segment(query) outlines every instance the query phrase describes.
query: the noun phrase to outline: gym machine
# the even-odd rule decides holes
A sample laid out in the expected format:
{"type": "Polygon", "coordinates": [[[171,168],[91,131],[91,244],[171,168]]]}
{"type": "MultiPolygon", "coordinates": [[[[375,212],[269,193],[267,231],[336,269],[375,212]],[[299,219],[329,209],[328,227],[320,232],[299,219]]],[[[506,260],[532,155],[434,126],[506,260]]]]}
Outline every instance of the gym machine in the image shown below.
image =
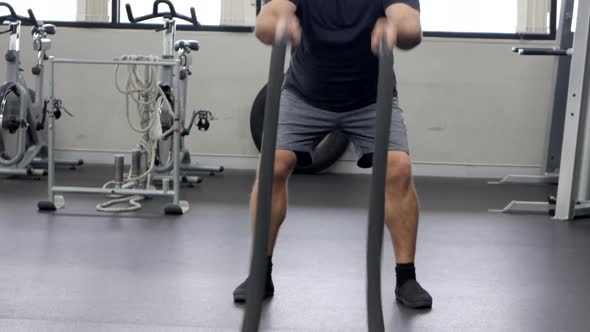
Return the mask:
{"type": "MultiPolygon", "coordinates": [[[[142,139],[138,149],[132,151],[131,166],[127,175],[124,174],[125,164],[124,156],[115,156],[114,179],[101,188],[55,186],[54,141],[55,128],[53,115],[49,114],[49,171],[48,192],[49,200],[37,203],[40,211],[54,211],[65,206],[65,198],[57,194],[72,193],[107,195],[117,199],[97,206],[98,211],[134,211],[141,207],[138,202],[148,197],[160,196],[172,198],[172,202],[164,207],[165,214],[178,215],[186,213],[189,208],[188,202],[180,200],[181,182],[194,184],[201,181],[198,177],[183,176],[180,171],[190,169],[190,155],[184,147],[183,137],[189,134],[195,121],[199,121],[199,128],[208,129],[208,119],[203,119],[203,112],[209,117],[209,111],[193,112],[189,127],[185,127],[185,114],[187,87],[187,79],[190,74],[191,57],[190,52],[200,49],[197,41],[175,41],[176,26],[174,18],[184,19],[198,26],[194,8],[191,9],[192,18],[177,14],[172,4],[165,0],[159,0],[154,3],[154,10],[152,14],[135,19],[128,4],[127,11],[131,22],[136,23],[156,17],[164,17],[165,54],[161,57],[137,56],[123,56],[118,59],[108,61],[50,58],[51,78],[51,94],[54,99],[55,64],[77,64],[116,65],[118,72],[121,66],[126,66],[131,69],[127,87],[130,91],[122,89],[117,82],[118,90],[126,95],[128,112],[131,97],[138,104],[141,126],[139,130],[130,125],[137,131],[142,133],[142,139]],[[130,207],[122,209],[109,209],[110,205],[128,202],[130,207]],[[160,3],[168,4],[171,12],[163,13],[157,12],[160,3]],[[155,84],[157,69],[161,69],[161,81],[155,84]],[[161,182],[161,189],[157,189],[151,182],[161,182]],[[141,74],[139,68],[145,68],[141,74]]],[[[200,171],[221,172],[223,168],[202,168],[192,167],[191,171],[200,171]]]]}
{"type": "MultiPolygon", "coordinates": [[[[524,202],[514,201],[499,212],[527,212],[548,213],[558,220],[569,220],[590,215],[590,114],[588,114],[590,85],[590,3],[586,1],[579,1],[576,31],[573,40],[573,48],[569,49],[546,50],[544,52],[571,57],[571,66],[569,74],[569,83],[567,91],[562,144],[557,185],[557,196],[549,197],[546,202],[524,202]]],[[[573,1],[564,1],[563,5],[567,16],[567,9],[573,9],[573,1]]],[[[537,53],[544,53],[540,49],[537,53]]]]}
{"type": "MultiPolygon", "coordinates": [[[[509,175],[499,181],[491,181],[490,184],[522,183],[523,184],[545,184],[554,185],[558,183],[558,174],[560,166],[561,153],[564,129],[564,125],[567,103],[568,87],[571,64],[571,55],[573,44],[573,38],[572,25],[575,0],[563,0],[561,6],[559,25],[557,32],[557,46],[553,48],[527,48],[515,47],[511,50],[519,55],[528,56],[554,56],[558,57],[555,75],[553,103],[552,111],[549,115],[545,141],[544,164],[544,170],[543,175],[509,175]]],[[[521,210],[535,209],[535,206],[519,206],[522,204],[514,203],[513,208],[521,210]]]]}
{"type": "MultiPolygon", "coordinates": [[[[149,178],[152,174],[151,167],[147,151],[136,150],[132,151],[132,163],[127,182],[124,178],[124,157],[115,155],[115,174],[112,188],[105,186],[101,188],[60,186],[56,186],[54,153],[55,145],[55,116],[51,113],[47,114],[49,123],[48,129],[49,145],[48,153],[49,157],[48,168],[48,201],[39,201],[38,206],[39,211],[54,211],[65,207],[65,200],[63,196],[58,194],[72,193],[106,195],[129,196],[130,204],[136,206],[138,201],[146,197],[153,197],[158,196],[171,198],[173,202],[165,206],[164,210],[165,214],[180,215],[188,211],[190,205],[185,201],[180,201],[180,142],[182,129],[180,125],[180,117],[181,109],[179,101],[174,92],[176,88],[181,85],[178,75],[174,80],[171,88],[174,105],[169,111],[173,114],[172,120],[173,126],[170,130],[173,142],[172,155],[172,169],[171,176],[162,179],[162,189],[157,189],[149,185],[149,178]]],[[[137,60],[117,59],[104,61],[98,60],[62,59],[49,57],[50,73],[50,90],[52,102],[55,97],[55,66],[59,64],[98,65],[159,66],[170,70],[179,71],[182,66],[179,60],[137,60]]]]}
{"type": "MultiPolygon", "coordinates": [[[[47,113],[52,113],[56,119],[60,117],[63,111],[67,112],[60,99],[54,99],[50,105],[43,96],[45,63],[48,59],[47,52],[51,47],[52,42],[49,36],[56,34],[56,27],[37,20],[32,10],[28,9],[28,17],[18,16],[12,6],[8,3],[0,2],[0,6],[8,9],[11,14],[0,17],[0,23],[8,22],[8,29],[0,32],[0,34],[9,33],[9,46],[5,58],[7,65],[7,81],[0,88],[0,175],[15,176],[32,176],[37,177],[46,175],[47,161],[47,145],[42,140],[39,133],[45,129],[47,113]],[[29,89],[21,73],[20,48],[21,28],[23,23],[33,25],[32,32],[34,49],[37,53],[37,64],[33,67],[32,72],[36,79],[35,90],[29,89]],[[7,146],[12,141],[14,148],[10,152],[7,146]]],[[[83,164],[82,160],[76,161],[56,161],[58,165],[74,168],[83,164]]]]}
{"type": "MultiPolygon", "coordinates": [[[[243,332],[254,332],[259,330],[265,281],[264,273],[267,269],[266,250],[268,241],[270,224],[274,167],[281,89],[285,59],[288,44],[287,39],[278,39],[272,47],[269,78],[267,89],[260,167],[259,188],[257,204],[256,226],[251,261],[248,293],[242,328],[243,332]]],[[[367,247],[367,292],[368,332],[384,332],[384,324],[381,297],[381,267],[385,212],[385,188],[389,134],[392,107],[394,74],[393,69],[393,50],[387,47],[385,42],[381,42],[379,61],[379,78],[377,106],[376,150],[373,157],[373,169],[371,187],[367,247]]]]}
{"type": "Polygon", "coordinates": [[[576,31],[574,38],[574,43],[572,59],[572,69],[570,74],[569,91],[567,106],[560,173],[557,195],[554,199],[550,199],[550,203],[555,205],[555,220],[569,220],[590,215],[590,116],[589,112],[590,80],[590,1],[579,1],[576,31]]]}
{"type": "MultiPolygon", "coordinates": [[[[182,172],[223,172],[223,167],[206,167],[191,165],[190,154],[184,145],[184,137],[189,135],[195,123],[199,130],[204,131],[210,129],[211,111],[194,111],[187,125],[186,110],[188,78],[191,74],[190,67],[192,63],[191,52],[199,51],[199,42],[192,40],[176,40],[176,19],[187,21],[195,26],[199,26],[195,10],[191,7],[191,17],[178,14],[170,0],[158,0],[154,2],[152,14],[135,18],[130,5],[125,5],[130,23],[137,23],[160,17],[164,18],[164,26],[157,31],[163,31],[164,54],[160,57],[135,55],[126,55],[112,61],[103,61],[68,59],[50,59],[52,67],[52,93],[53,95],[54,69],[55,64],[93,64],[116,65],[116,75],[117,89],[126,96],[128,121],[132,129],[142,135],[138,149],[131,151],[132,160],[129,172],[124,174],[125,164],[124,156],[115,156],[114,180],[106,183],[102,188],[68,187],[55,186],[54,167],[49,167],[49,200],[38,204],[39,209],[52,211],[64,207],[64,198],[55,193],[106,194],[115,199],[97,206],[97,210],[107,212],[129,212],[141,208],[140,201],[148,197],[157,196],[171,197],[173,201],[163,209],[166,214],[179,215],[188,211],[190,205],[185,201],[180,201],[181,183],[196,184],[201,181],[199,177],[182,174],[182,172]],[[129,115],[129,105],[132,99],[137,105],[141,124],[139,129],[132,124],[129,115]],[[129,68],[129,78],[123,89],[119,83],[118,75],[122,66],[129,68]],[[129,208],[110,208],[110,206],[128,202],[129,208]],[[169,12],[160,12],[158,7],[162,4],[168,5],[169,12]],[[161,184],[161,190],[155,187],[156,183],[161,184]],[[156,82],[159,71],[160,80],[156,82]]],[[[50,146],[50,160],[52,160],[52,150],[50,146]]]]}
{"type": "MultiPolygon", "coordinates": [[[[180,111],[180,126],[182,130],[180,144],[180,170],[188,174],[198,172],[207,172],[212,174],[224,172],[224,166],[204,166],[191,164],[191,155],[185,145],[185,136],[189,136],[194,124],[199,131],[207,131],[213,118],[211,112],[206,110],[194,110],[187,122],[186,109],[188,85],[188,77],[193,74],[190,69],[192,62],[192,51],[197,52],[200,48],[199,42],[194,40],[182,40],[176,41],[177,19],[189,22],[196,27],[200,26],[195,9],[191,8],[191,17],[179,14],[170,0],[156,0],[153,5],[153,13],[135,18],[130,4],[126,4],[127,15],[130,22],[136,24],[156,18],[163,18],[163,26],[157,30],[163,32],[163,53],[160,60],[168,60],[179,59],[181,66],[180,70],[175,72],[172,68],[163,67],[159,84],[162,89],[167,93],[168,99],[172,104],[170,89],[175,76],[180,76],[180,84],[176,93],[179,99],[180,111]],[[159,7],[162,3],[168,6],[168,12],[160,12],[159,7]]],[[[156,167],[156,180],[160,179],[162,175],[167,176],[172,168],[171,151],[172,143],[169,135],[165,135],[158,144],[156,167]]],[[[172,125],[172,118],[161,110],[160,114],[163,131],[167,131],[172,125]]],[[[182,175],[182,182],[199,183],[200,179],[195,176],[182,175]]]]}

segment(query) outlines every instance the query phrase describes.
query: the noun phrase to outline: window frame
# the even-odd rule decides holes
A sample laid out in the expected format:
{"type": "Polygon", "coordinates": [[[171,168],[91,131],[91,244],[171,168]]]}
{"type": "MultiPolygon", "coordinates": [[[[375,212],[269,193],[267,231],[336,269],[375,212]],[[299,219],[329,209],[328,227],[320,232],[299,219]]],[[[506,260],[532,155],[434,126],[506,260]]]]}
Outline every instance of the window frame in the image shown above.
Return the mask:
{"type": "MultiPolygon", "coordinates": [[[[59,27],[85,28],[92,29],[118,29],[141,30],[154,30],[160,28],[161,24],[144,24],[120,23],[122,0],[111,0],[111,22],[90,22],[68,21],[60,21],[46,20],[45,23],[54,24],[59,27]]],[[[196,27],[189,24],[177,24],[177,30],[182,31],[194,31],[217,32],[254,33],[254,26],[243,26],[221,25],[203,25],[196,27]]]]}
{"type": "MultiPolygon", "coordinates": [[[[443,38],[484,39],[530,40],[555,40],[557,35],[557,0],[551,0],[550,30],[548,34],[538,33],[485,33],[477,32],[473,33],[467,32],[429,31],[424,32],[425,37],[443,38]]],[[[121,23],[120,21],[122,0],[111,0],[111,22],[78,22],[56,21],[48,20],[46,23],[54,24],[59,27],[67,27],[97,29],[119,29],[142,30],[153,30],[159,28],[160,24],[143,24],[121,23]]],[[[195,27],[187,24],[180,24],[176,27],[181,31],[229,32],[242,33],[252,33],[256,30],[254,26],[208,25],[203,25],[199,27],[195,27]]],[[[262,0],[256,0],[256,15],[260,13],[262,6],[262,0]]]]}
{"type": "MultiPolygon", "coordinates": [[[[557,0],[551,0],[550,29],[549,34],[537,33],[485,33],[477,32],[473,33],[467,32],[430,31],[424,31],[424,37],[451,38],[478,39],[498,39],[521,40],[555,40],[557,35],[557,0]]],[[[256,8],[257,16],[260,12],[262,7],[262,0],[256,0],[256,8]]]]}
{"type": "Polygon", "coordinates": [[[549,29],[549,33],[503,33],[461,32],[435,31],[425,31],[423,36],[428,37],[453,38],[489,39],[501,39],[524,40],[556,40],[557,32],[557,4],[558,0],[551,0],[551,8],[549,29]]]}

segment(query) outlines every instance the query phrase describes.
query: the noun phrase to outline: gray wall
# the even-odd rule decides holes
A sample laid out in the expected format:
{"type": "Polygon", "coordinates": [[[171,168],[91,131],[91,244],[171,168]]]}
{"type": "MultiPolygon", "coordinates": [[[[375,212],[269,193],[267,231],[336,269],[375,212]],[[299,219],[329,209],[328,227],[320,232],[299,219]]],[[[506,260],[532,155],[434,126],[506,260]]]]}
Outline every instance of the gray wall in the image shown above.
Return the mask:
{"type": "MultiPolygon", "coordinates": [[[[538,57],[519,57],[510,52],[511,46],[524,44],[514,41],[437,39],[427,39],[417,50],[397,53],[396,64],[402,105],[405,110],[410,133],[410,140],[417,173],[429,175],[496,176],[511,172],[536,173],[542,163],[544,133],[551,100],[554,59],[538,57]]],[[[267,78],[269,49],[257,43],[253,35],[211,32],[179,32],[179,38],[199,39],[203,48],[195,55],[188,103],[190,107],[211,109],[219,120],[214,122],[209,133],[196,132],[187,139],[190,148],[200,161],[222,163],[230,167],[254,168],[256,152],[249,133],[249,114],[252,101],[267,78]]],[[[124,97],[114,89],[114,67],[61,65],[57,68],[56,93],[75,114],[75,118],[63,118],[58,124],[57,143],[63,155],[81,155],[92,161],[106,162],[112,159],[111,152],[130,150],[138,140],[128,129],[124,113],[124,97]]],[[[58,57],[93,59],[109,59],[125,54],[160,54],[160,35],[150,31],[73,29],[61,28],[55,37],[52,54],[58,57]]],[[[33,63],[29,33],[25,33],[23,63],[28,74],[33,63]]],[[[354,171],[353,155],[351,150],[333,170],[345,172],[354,171]]],[[[0,45],[6,45],[4,36],[0,45]]]]}

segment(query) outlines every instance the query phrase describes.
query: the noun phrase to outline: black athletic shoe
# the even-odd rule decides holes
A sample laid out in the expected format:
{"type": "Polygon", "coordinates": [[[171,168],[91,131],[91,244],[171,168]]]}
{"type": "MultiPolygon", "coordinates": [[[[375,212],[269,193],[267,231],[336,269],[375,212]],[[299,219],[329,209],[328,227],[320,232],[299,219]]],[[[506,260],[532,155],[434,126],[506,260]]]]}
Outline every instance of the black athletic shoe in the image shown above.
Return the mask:
{"type": "Polygon", "coordinates": [[[431,295],[425,290],[424,290],[416,280],[412,279],[407,281],[400,287],[396,287],[395,292],[396,300],[403,305],[409,308],[416,309],[427,309],[432,307],[432,303],[433,301],[431,295]]]}
{"type": "MultiPolygon", "coordinates": [[[[237,303],[245,303],[247,298],[247,293],[249,278],[248,278],[234,290],[233,294],[234,302],[237,303]]],[[[268,277],[266,283],[265,288],[264,299],[271,298],[274,294],[274,285],[272,279],[272,277],[268,277]]]]}

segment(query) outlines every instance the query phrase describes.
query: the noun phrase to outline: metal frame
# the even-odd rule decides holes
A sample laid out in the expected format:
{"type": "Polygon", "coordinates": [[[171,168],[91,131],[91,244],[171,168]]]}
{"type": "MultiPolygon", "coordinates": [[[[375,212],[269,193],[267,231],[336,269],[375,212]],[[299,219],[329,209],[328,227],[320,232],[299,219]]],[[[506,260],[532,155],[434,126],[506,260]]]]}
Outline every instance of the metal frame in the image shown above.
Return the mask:
{"type": "MultiPolygon", "coordinates": [[[[65,206],[65,197],[55,194],[62,193],[103,194],[153,196],[172,197],[172,203],[166,206],[165,210],[166,214],[182,214],[189,210],[189,204],[185,201],[180,201],[180,138],[181,134],[180,117],[180,107],[178,98],[174,98],[175,116],[173,120],[174,126],[173,137],[174,141],[173,148],[173,167],[172,172],[173,190],[169,190],[166,185],[162,190],[129,189],[119,188],[105,189],[101,188],[81,187],[71,187],[57,186],[55,176],[55,118],[53,114],[48,114],[49,118],[48,133],[49,142],[48,149],[49,158],[48,169],[48,201],[42,201],[38,203],[38,208],[43,211],[54,211],[65,206]]],[[[52,101],[55,97],[55,64],[73,64],[114,65],[157,65],[166,68],[174,68],[179,71],[180,65],[179,60],[139,61],[127,61],[113,60],[109,61],[56,58],[52,57],[49,59],[50,71],[50,91],[52,101]]],[[[178,76],[174,79],[172,87],[174,88],[180,86],[180,79],[178,76]]]]}
{"type": "MultiPolygon", "coordinates": [[[[137,30],[153,30],[159,28],[160,24],[139,24],[123,23],[101,22],[76,22],[54,21],[45,21],[60,27],[82,28],[91,29],[114,29],[137,30]]],[[[216,32],[248,33],[253,33],[255,29],[251,26],[222,26],[202,25],[198,27],[186,24],[182,24],[177,27],[177,30],[182,31],[216,32]]],[[[546,36],[541,39],[554,39],[546,36]]]]}
{"type": "Polygon", "coordinates": [[[572,59],[572,67],[569,84],[569,91],[565,124],[565,130],[561,160],[560,178],[556,200],[555,218],[559,220],[569,220],[586,215],[590,197],[590,116],[588,112],[588,99],[590,95],[590,37],[590,1],[579,1],[576,32],[574,38],[574,53],[572,59]]]}
{"type": "MultiPolygon", "coordinates": [[[[31,124],[34,122],[29,110],[37,109],[42,98],[42,89],[31,104],[28,87],[20,71],[20,47],[21,25],[20,20],[9,24],[10,28],[9,45],[6,58],[7,59],[6,82],[15,82],[15,87],[20,95],[20,110],[18,119],[20,124],[17,130],[17,142],[16,155],[9,159],[0,158],[0,174],[7,175],[22,175],[23,170],[27,168],[34,156],[42,152],[44,145],[40,141],[36,131],[31,124]],[[27,164],[22,164],[23,160],[30,160],[27,164]],[[28,122],[27,126],[21,125],[28,122]]],[[[42,88],[43,70],[36,78],[37,82],[36,86],[42,88]]],[[[4,151],[5,145],[1,133],[2,129],[0,129],[0,146],[4,151]]],[[[33,170],[33,174],[37,174],[39,170],[33,170]]]]}
{"type": "MultiPolygon", "coordinates": [[[[559,56],[555,76],[555,80],[554,84],[555,90],[553,101],[553,111],[549,114],[548,125],[548,130],[545,143],[545,156],[544,154],[545,166],[545,174],[555,174],[559,172],[564,130],[568,91],[572,57],[570,56],[559,56]]],[[[574,36],[572,29],[574,6],[575,0],[563,0],[561,8],[561,16],[557,38],[557,44],[561,50],[572,50],[574,36]]]]}
{"type": "MultiPolygon", "coordinates": [[[[191,6],[191,18],[177,13],[172,2],[167,0],[159,0],[154,2],[153,11],[147,15],[135,17],[131,6],[127,3],[126,8],[129,21],[136,25],[153,18],[163,18],[163,24],[155,31],[162,31],[162,50],[161,60],[177,59],[181,62],[179,68],[163,68],[159,85],[172,87],[175,75],[180,79],[175,95],[179,100],[179,108],[178,113],[181,128],[179,153],[181,162],[180,167],[181,171],[192,172],[208,172],[212,174],[225,171],[223,166],[206,166],[192,165],[190,152],[185,146],[184,136],[189,135],[196,119],[200,112],[194,111],[187,127],[184,126],[187,121],[186,110],[188,83],[188,79],[191,74],[190,67],[192,63],[192,51],[198,51],[199,47],[198,41],[176,40],[177,23],[176,18],[189,22],[194,26],[199,26],[195,9],[191,6]],[[170,12],[160,12],[159,4],[166,4],[170,12]]],[[[168,141],[168,137],[163,137],[158,143],[158,163],[155,171],[160,175],[169,175],[172,165],[169,156],[171,148],[165,146],[168,141]],[[168,151],[168,157],[162,152],[168,151]]],[[[200,178],[193,176],[182,176],[183,181],[193,185],[201,182],[200,178]]],[[[163,128],[167,128],[171,123],[170,118],[165,112],[161,112],[161,122],[163,128]]]]}
{"type": "Polygon", "coordinates": [[[527,184],[557,184],[563,138],[565,115],[567,104],[568,84],[571,66],[571,49],[573,46],[573,34],[571,30],[574,5],[574,0],[564,0],[562,3],[560,23],[557,34],[557,43],[558,47],[554,49],[537,49],[515,48],[512,50],[523,55],[537,55],[558,56],[555,75],[553,105],[552,111],[549,115],[545,141],[544,160],[544,168],[543,175],[536,176],[524,175],[509,175],[499,181],[491,181],[490,184],[518,183],[527,184]]]}
{"type": "MultiPolygon", "coordinates": [[[[533,49],[525,48],[514,48],[513,51],[523,55],[552,56],[558,56],[555,74],[553,105],[552,111],[548,115],[544,154],[544,167],[542,175],[509,175],[498,181],[492,181],[488,183],[494,185],[511,183],[528,184],[555,185],[559,183],[559,176],[566,111],[568,100],[568,90],[570,77],[574,34],[571,32],[573,18],[574,0],[564,0],[562,3],[560,24],[557,33],[557,43],[558,47],[549,49],[537,48],[533,49]]],[[[493,212],[520,213],[548,213],[552,211],[552,204],[545,202],[512,201],[502,210],[489,210],[493,212]]],[[[555,2],[551,8],[556,8],[555,2]]]]}
{"type": "Polygon", "coordinates": [[[120,0],[111,0],[111,23],[114,24],[118,23],[120,20],[120,0]]]}
{"type": "MultiPolygon", "coordinates": [[[[10,28],[9,45],[6,58],[7,62],[6,82],[13,82],[20,95],[20,105],[19,120],[21,124],[17,131],[17,140],[16,155],[8,160],[0,157],[0,175],[11,176],[31,176],[38,177],[46,174],[47,160],[47,144],[41,140],[37,130],[34,115],[42,115],[44,104],[44,86],[46,53],[51,47],[51,41],[41,25],[34,35],[34,50],[38,52],[36,69],[39,71],[35,75],[35,98],[31,101],[28,87],[20,69],[20,57],[21,53],[20,42],[22,22],[18,20],[9,24],[10,28]]],[[[58,165],[74,167],[84,164],[82,160],[76,161],[58,161],[58,165]]],[[[0,152],[4,151],[6,147],[0,130],[0,152]]]]}
{"type": "MultiPolygon", "coordinates": [[[[190,120],[189,129],[185,129],[186,119],[186,109],[188,89],[188,78],[191,73],[190,68],[192,61],[192,56],[190,50],[182,49],[177,52],[175,51],[177,23],[175,19],[164,18],[163,40],[163,49],[162,60],[165,60],[174,58],[180,61],[179,67],[175,69],[164,67],[161,74],[161,82],[171,85],[176,76],[180,78],[177,93],[177,98],[179,101],[180,112],[179,113],[181,133],[179,150],[181,163],[180,164],[180,170],[188,172],[208,172],[212,174],[225,171],[223,166],[206,166],[192,165],[190,152],[185,146],[184,131],[189,133],[196,116],[194,112],[190,120]]],[[[160,174],[165,174],[169,173],[172,165],[170,163],[156,167],[156,172],[160,174]]],[[[183,179],[192,184],[198,184],[202,180],[197,177],[188,177],[184,176],[183,179]]]]}
{"type": "Polygon", "coordinates": [[[500,212],[547,212],[554,215],[555,220],[572,220],[576,218],[590,216],[590,116],[589,112],[590,80],[590,2],[580,1],[578,5],[578,21],[571,54],[571,64],[563,133],[557,194],[554,198],[549,198],[547,202],[523,202],[515,201],[500,212]]]}

